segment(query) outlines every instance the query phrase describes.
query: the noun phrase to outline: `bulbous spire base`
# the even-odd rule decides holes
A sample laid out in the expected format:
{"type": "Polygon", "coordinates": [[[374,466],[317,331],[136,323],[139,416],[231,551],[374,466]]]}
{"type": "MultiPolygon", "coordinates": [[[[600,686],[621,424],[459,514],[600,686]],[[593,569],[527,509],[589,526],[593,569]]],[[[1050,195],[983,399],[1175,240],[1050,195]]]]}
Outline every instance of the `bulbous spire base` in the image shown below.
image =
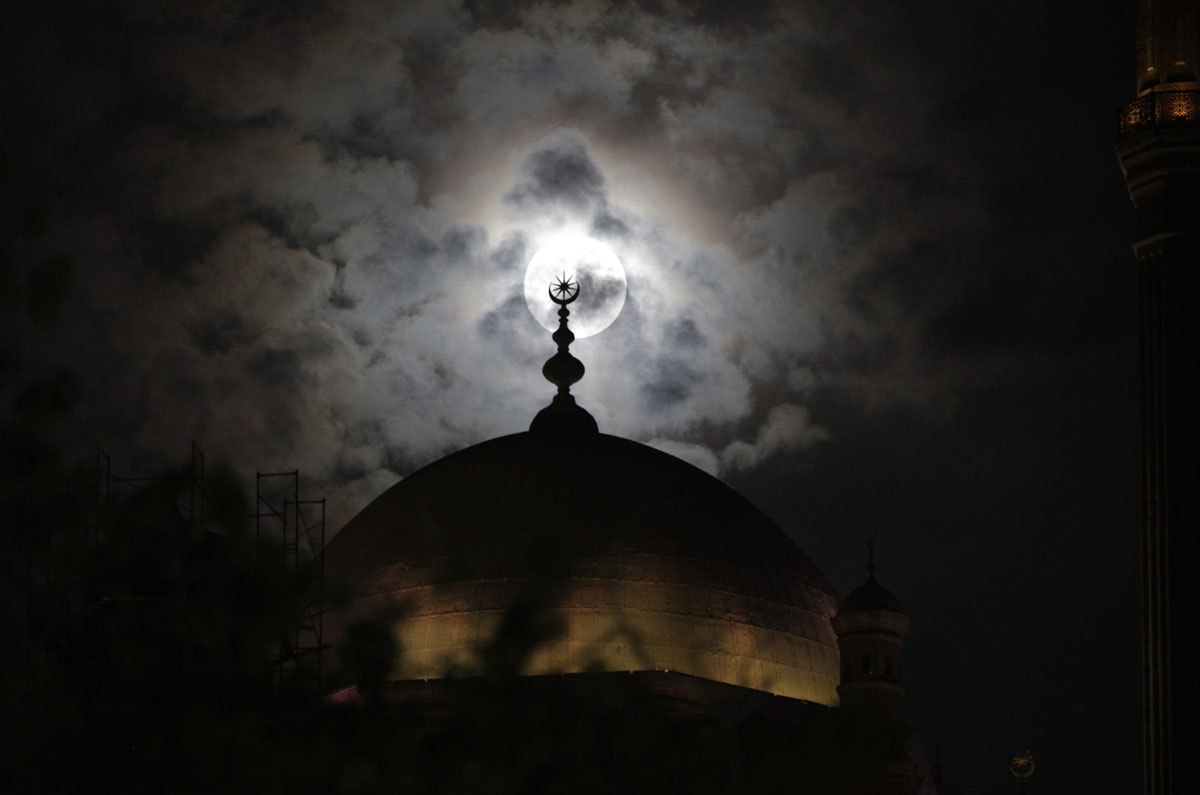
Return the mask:
{"type": "Polygon", "coordinates": [[[552,434],[558,436],[582,436],[598,434],[598,425],[590,413],[576,404],[574,397],[569,394],[561,393],[556,395],[550,404],[537,413],[530,426],[530,432],[542,434],[552,434]]]}
{"type": "Polygon", "coordinates": [[[579,360],[568,352],[564,347],[560,347],[560,351],[545,362],[542,372],[545,379],[559,387],[560,394],[568,391],[570,386],[580,381],[585,373],[585,367],[579,360]]]}

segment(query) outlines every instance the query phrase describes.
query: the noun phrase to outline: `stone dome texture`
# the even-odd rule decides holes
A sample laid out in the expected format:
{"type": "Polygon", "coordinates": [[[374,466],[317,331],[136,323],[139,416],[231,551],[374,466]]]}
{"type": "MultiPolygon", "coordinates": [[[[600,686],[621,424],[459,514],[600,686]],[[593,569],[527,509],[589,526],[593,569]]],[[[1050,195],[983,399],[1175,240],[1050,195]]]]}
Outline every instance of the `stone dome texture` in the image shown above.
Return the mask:
{"type": "Polygon", "coordinates": [[[831,585],[791,538],[739,494],[694,466],[642,444],[610,435],[523,432],[490,440],[442,458],[392,486],[350,521],[326,547],[326,577],[347,590],[346,598],[326,618],[326,642],[336,647],[353,621],[399,606],[388,620],[402,653],[393,680],[434,679],[478,671],[480,652],[514,610],[537,610],[554,630],[521,665],[520,673],[539,674],[602,671],[670,671],[827,705],[837,705],[838,647],[830,622],[839,605],[831,585]]]}

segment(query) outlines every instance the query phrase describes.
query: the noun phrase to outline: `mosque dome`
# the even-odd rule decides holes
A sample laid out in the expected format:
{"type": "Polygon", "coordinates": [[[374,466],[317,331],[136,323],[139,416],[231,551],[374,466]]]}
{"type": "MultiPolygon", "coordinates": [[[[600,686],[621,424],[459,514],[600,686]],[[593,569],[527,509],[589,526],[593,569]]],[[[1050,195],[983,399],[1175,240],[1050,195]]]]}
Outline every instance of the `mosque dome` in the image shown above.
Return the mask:
{"type": "Polygon", "coordinates": [[[556,629],[522,666],[523,674],[666,670],[828,705],[837,704],[838,648],[830,623],[839,603],[828,581],[788,535],[735,491],[696,467],[642,444],[605,434],[539,432],[535,430],[490,440],[445,457],[407,477],[372,502],[331,541],[326,550],[326,575],[351,589],[345,604],[326,618],[327,638],[335,647],[355,618],[398,604],[393,630],[402,654],[394,680],[431,679],[478,669],[478,652],[512,611],[539,608],[556,629]]]}
{"type": "Polygon", "coordinates": [[[551,404],[536,415],[529,431],[487,441],[438,460],[396,484],[359,513],[325,548],[325,571],[332,581],[350,588],[347,600],[327,618],[328,641],[337,646],[357,619],[387,614],[400,652],[393,680],[436,679],[482,671],[500,642],[515,630],[527,653],[508,663],[513,671],[525,674],[576,673],[607,671],[669,671],[827,705],[838,704],[839,651],[831,623],[838,601],[827,580],[787,534],[732,489],[690,464],[640,443],[599,433],[593,417],[576,404],[568,388],[584,375],[584,365],[569,353],[568,307],[578,296],[580,285],[564,276],[550,287],[550,298],[559,305],[558,351],[545,364],[542,374],[559,388],[551,404]]]}

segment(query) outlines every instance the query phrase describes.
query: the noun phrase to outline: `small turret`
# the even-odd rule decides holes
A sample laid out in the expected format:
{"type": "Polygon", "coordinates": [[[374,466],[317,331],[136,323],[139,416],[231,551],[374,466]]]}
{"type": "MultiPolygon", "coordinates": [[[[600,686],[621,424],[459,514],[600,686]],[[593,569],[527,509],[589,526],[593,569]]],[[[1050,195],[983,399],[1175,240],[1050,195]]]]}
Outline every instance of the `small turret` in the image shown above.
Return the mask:
{"type": "Polygon", "coordinates": [[[880,711],[898,720],[902,718],[903,689],[901,676],[903,639],[910,631],[911,623],[899,599],[875,580],[874,544],[869,546],[868,577],[866,582],[845,597],[831,623],[838,639],[841,660],[841,672],[838,693],[842,706],[847,708],[880,711]]]}

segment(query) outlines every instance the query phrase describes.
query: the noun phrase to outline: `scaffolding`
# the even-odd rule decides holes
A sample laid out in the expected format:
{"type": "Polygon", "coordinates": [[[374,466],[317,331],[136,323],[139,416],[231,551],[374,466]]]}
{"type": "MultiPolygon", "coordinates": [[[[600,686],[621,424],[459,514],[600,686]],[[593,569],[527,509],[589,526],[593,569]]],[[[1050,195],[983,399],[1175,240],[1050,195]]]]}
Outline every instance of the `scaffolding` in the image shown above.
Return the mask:
{"type": "MultiPolygon", "coordinates": [[[[146,490],[164,483],[169,476],[127,476],[114,471],[112,457],[97,447],[92,494],[79,501],[70,482],[38,500],[28,495],[16,505],[26,536],[25,586],[26,596],[25,636],[27,655],[50,653],[57,616],[83,616],[86,597],[80,573],[85,555],[108,539],[112,509],[146,490]]],[[[323,678],[324,550],[326,535],[326,499],[301,499],[299,470],[286,472],[256,473],[254,521],[256,555],[282,550],[284,580],[277,584],[288,591],[301,613],[295,629],[282,639],[272,661],[277,685],[319,686],[323,678]]],[[[210,519],[211,501],[206,487],[204,451],[193,440],[185,482],[179,488],[175,503],[181,517],[191,524],[210,519]]]]}
{"type": "MultiPolygon", "coordinates": [[[[94,544],[102,541],[104,509],[118,505],[139,492],[163,483],[167,476],[134,477],[114,474],[111,457],[99,446],[96,453],[96,508],[88,525],[88,542],[94,544]]],[[[187,475],[186,494],[182,489],[176,504],[185,520],[193,523],[207,519],[209,510],[209,500],[205,485],[205,454],[193,439],[191,445],[187,475]]]]}
{"type": "MultiPolygon", "coordinates": [[[[206,485],[205,453],[193,440],[186,470],[152,477],[128,476],[115,472],[111,455],[97,447],[94,470],[60,483],[1,495],[16,524],[16,554],[4,559],[5,593],[14,597],[10,616],[16,630],[15,652],[24,646],[27,685],[12,706],[24,725],[34,725],[40,703],[24,696],[35,693],[40,678],[79,652],[79,642],[105,610],[122,601],[132,603],[140,597],[108,593],[89,584],[86,573],[103,545],[114,540],[114,514],[128,501],[153,488],[169,486],[179,517],[192,526],[209,521],[214,511],[206,485]],[[22,589],[25,597],[23,616],[19,600],[22,589]]],[[[276,584],[300,610],[295,630],[286,634],[270,661],[275,686],[296,686],[319,692],[322,680],[324,588],[325,500],[301,500],[299,470],[283,473],[256,474],[256,506],[240,529],[246,530],[252,518],[256,532],[254,554],[283,552],[285,577],[276,584]],[[272,486],[283,486],[286,493],[277,498],[272,486]],[[279,545],[267,540],[278,535],[279,545]]],[[[62,772],[28,757],[9,770],[21,790],[28,792],[59,791],[64,780],[62,772]]],[[[281,571],[277,561],[266,570],[281,571]]]]}
{"type": "Polygon", "coordinates": [[[323,677],[324,554],[326,531],[326,499],[301,499],[298,470],[281,472],[256,473],[255,530],[257,547],[261,549],[269,538],[281,545],[284,558],[284,572],[299,600],[301,615],[293,632],[281,640],[274,662],[275,680],[278,686],[302,688],[314,684],[319,685],[323,677]]]}

